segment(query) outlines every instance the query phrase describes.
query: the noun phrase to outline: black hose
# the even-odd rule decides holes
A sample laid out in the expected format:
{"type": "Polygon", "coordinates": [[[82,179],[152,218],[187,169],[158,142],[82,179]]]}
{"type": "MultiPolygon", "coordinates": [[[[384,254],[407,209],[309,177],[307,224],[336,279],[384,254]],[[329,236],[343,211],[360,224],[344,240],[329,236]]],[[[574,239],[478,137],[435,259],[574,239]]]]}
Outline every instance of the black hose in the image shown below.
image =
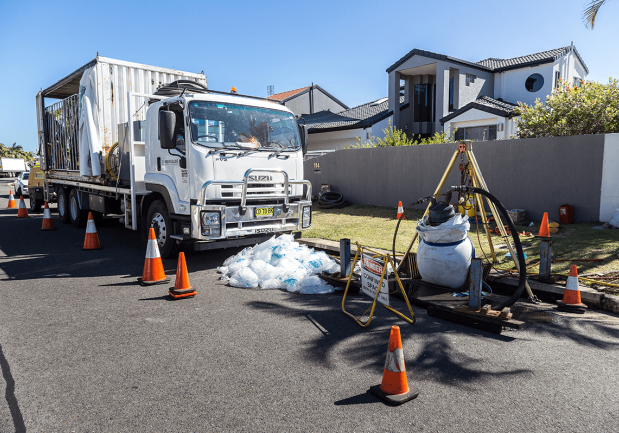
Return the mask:
{"type": "Polygon", "coordinates": [[[187,91],[189,93],[209,93],[208,88],[200,83],[190,80],[178,80],[161,86],[155,91],[155,95],[166,96],[176,96],[182,94],[183,91],[187,91]]]}
{"type": "Polygon", "coordinates": [[[330,191],[319,194],[318,205],[319,209],[337,209],[342,208],[349,205],[349,204],[343,197],[342,193],[330,191]]]}
{"type": "Polygon", "coordinates": [[[461,185],[463,186],[452,186],[451,191],[463,192],[466,193],[470,192],[482,195],[495,204],[497,208],[505,218],[515,244],[520,273],[519,284],[514,294],[506,301],[498,305],[493,309],[501,310],[512,305],[521,297],[526,285],[526,267],[522,247],[517,230],[511,218],[504,207],[498,199],[484,189],[467,186],[461,185]]]}

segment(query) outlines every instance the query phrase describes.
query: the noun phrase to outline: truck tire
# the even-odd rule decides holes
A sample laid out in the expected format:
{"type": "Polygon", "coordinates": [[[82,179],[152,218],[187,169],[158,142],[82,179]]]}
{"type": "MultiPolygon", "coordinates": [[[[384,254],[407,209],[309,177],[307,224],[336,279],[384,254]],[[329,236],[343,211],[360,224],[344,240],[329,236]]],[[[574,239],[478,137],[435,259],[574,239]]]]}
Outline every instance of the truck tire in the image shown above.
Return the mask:
{"type": "Polygon", "coordinates": [[[31,193],[29,197],[30,207],[30,211],[34,213],[37,213],[41,212],[43,201],[35,197],[35,192],[31,193]]]}
{"type": "Polygon", "coordinates": [[[162,258],[168,258],[172,256],[176,253],[176,241],[169,236],[173,234],[173,228],[169,213],[165,204],[162,200],[156,200],[150,205],[146,222],[147,230],[154,228],[160,254],[162,258]]]}
{"type": "Polygon", "coordinates": [[[87,215],[86,211],[80,209],[79,205],[78,194],[77,189],[72,189],[69,195],[68,202],[68,212],[71,224],[76,228],[82,228],[86,226],[87,219],[87,215]]]}
{"type": "Polygon", "coordinates": [[[68,224],[70,221],[68,205],[68,194],[66,188],[59,188],[57,198],[58,214],[59,212],[60,221],[65,224],[68,224]]]}

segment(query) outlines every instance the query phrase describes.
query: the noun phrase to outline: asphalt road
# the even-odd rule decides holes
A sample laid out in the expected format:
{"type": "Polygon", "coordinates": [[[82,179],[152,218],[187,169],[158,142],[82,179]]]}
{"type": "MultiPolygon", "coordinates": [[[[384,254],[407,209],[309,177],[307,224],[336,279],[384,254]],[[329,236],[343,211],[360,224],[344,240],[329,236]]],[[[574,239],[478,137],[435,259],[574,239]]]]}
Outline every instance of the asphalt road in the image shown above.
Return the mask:
{"type": "MultiPolygon", "coordinates": [[[[190,281],[199,293],[194,299],[171,301],[167,296],[167,286],[140,287],[136,282],[144,264],[145,242],[136,234],[107,219],[97,226],[103,250],[81,251],[85,231],[61,224],[54,213],[56,231],[40,232],[42,214],[17,220],[15,210],[7,210],[8,181],[1,180],[0,189],[0,432],[198,432],[221,431],[268,432],[312,431],[503,432],[619,432],[619,316],[593,311],[584,316],[558,313],[547,303],[533,310],[536,319],[523,331],[507,331],[499,336],[429,317],[422,308],[413,307],[418,322],[411,326],[380,307],[369,330],[363,330],[341,312],[341,294],[305,296],[274,290],[252,290],[227,287],[219,281],[215,268],[239,249],[200,253],[186,250],[190,281]],[[371,385],[380,384],[390,329],[395,323],[401,327],[405,360],[410,383],[421,390],[418,398],[399,407],[390,407],[366,392],[371,385]]],[[[355,312],[368,304],[368,299],[357,295],[346,307],[355,312]]],[[[165,270],[173,279],[176,260],[165,260],[165,270]]]]}

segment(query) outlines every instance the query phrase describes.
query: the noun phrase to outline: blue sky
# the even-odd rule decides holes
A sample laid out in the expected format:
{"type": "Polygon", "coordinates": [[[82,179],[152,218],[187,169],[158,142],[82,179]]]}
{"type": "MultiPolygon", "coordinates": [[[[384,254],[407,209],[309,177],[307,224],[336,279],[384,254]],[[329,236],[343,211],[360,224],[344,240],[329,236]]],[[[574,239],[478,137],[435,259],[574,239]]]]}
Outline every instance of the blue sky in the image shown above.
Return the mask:
{"type": "Polygon", "coordinates": [[[619,15],[619,1],[611,1],[601,9],[594,31],[585,30],[580,17],[585,0],[455,1],[442,0],[376,1],[189,1],[179,2],[111,0],[103,2],[23,1],[0,0],[0,81],[4,95],[0,110],[0,142],[10,145],[15,141],[27,150],[36,150],[35,96],[38,90],[47,87],[100,54],[107,57],[194,72],[205,71],[210,89],[226,90],[235,85],[240,93],[266,96],[266,87],[271,84],[280,92],[306,86],[314,81],[350,107],[387,96],[387,68],[414,47],[477,62],[488,57],[510,58],[569,45],[573,40],[590,71],[589,79],[606,82],[610,76],[619,77],[619,58],[614,47],[619,38],[619,27],[614,23],[619,15]]]}

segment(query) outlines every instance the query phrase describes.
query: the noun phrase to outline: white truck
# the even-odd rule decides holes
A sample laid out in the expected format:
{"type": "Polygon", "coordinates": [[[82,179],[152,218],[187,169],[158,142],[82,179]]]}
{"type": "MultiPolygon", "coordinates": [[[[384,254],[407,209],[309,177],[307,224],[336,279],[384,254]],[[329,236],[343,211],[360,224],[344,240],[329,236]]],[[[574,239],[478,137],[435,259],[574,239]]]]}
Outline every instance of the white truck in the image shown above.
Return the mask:
{"type": "Polygon", "coordinates": [[[142,231],[145,236],[149,227],[154,227],[162,257],[170,257],[181,242],[193,242],[195,251],[254,244],[276,233],[288,233],[309,228],[311,223],[311,183],[303,178],[303,155],[306,149],[307,138],[305,126],[298,125],[292,112],[283,105],[265,99],[207,89],[205,74],[197,74],[98,57],[38,94],[37,99],[38,134],[42,168],[45,173],[44,197],[49,201],[57,201],[61,221],[79,227],[84,226],[89,209],[97,215],[117,215],[126,228],[142,231]],[[47,99],[59,99],[54,103],[48,103],[47,99]]]}
{"type": "Polygon", "coordinates": [[[18,174],[26,171],[26,166],[24,158],[14,158],[0,157],[0,176],[5,177],[14,177],[18,174]]]}

